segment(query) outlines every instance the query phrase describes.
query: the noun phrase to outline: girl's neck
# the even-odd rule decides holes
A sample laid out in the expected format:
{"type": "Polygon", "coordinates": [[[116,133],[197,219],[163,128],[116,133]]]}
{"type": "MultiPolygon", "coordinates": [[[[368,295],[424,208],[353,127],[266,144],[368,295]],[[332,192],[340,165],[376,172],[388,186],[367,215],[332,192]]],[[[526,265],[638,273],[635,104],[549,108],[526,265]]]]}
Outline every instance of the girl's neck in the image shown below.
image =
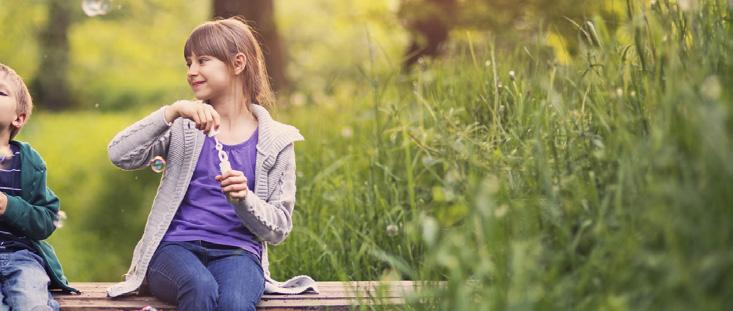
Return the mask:
{"type": "Polygon", "coordinates": [[[251,127],[252,124],[256,124],[257,120],[249,108],[249,103],[248,98],[240,89],[231,93],[209,100],[209,104],[212,105],[219,115],[221,119],[220,130],[227,132],[234,130],[239,126],[251,127]]]}

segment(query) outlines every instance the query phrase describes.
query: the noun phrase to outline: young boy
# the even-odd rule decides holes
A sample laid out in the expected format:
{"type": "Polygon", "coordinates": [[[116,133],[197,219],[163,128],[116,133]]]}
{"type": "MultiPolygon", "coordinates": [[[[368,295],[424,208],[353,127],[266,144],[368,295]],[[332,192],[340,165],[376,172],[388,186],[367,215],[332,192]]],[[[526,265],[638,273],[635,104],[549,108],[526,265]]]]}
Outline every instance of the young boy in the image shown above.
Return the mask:
{"type": "Polygon", "coordinates": [[[32,109],[31,97],[22,79],[9,67],[0,63],[0,310],[59,310],[58,304],[51,296],[48,288],[56,288],[69,292],[79,292],[69,287],[58,260],[50,245],[44,241],[55,230],[60,206],[58,198],[46,185],[46,167],[41,157],[29,144],[13,140],[30,116],[32,109]]]}

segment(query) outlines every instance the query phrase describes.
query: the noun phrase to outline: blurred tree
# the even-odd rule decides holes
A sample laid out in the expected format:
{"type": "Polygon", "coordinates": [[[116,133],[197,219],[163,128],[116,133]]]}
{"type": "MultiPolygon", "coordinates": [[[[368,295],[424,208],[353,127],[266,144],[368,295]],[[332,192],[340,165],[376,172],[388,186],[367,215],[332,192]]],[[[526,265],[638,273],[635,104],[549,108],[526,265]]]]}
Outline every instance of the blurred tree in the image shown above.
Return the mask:
{"type": "Polygon", "coordinates": [[[65,0],[50,0],[48,8],[48,20],[44,29],[39,35],[40,55],[39,67],[35,78],[31,83],[31,89],[35,102],[43,106],[56,111],[68,108],[73,104],[70,96],[68,76],[69,50],[68,29],[72,22],[72,15],[71,6],[75,3],[65,0]]]}
{"type": "Polygon", "coordinates": [[[520,42],[541,32],[551,32],[562,37],[566,41],[568,51],[574,55],[577,51],[580,37],[580,31],[578,27],[595,15],[599,15],[605,19],[612,19],[613,15],[609,14],[609,10],[617,1],[618,5],[624,5],[621,0],[594,1],[578,0],[467,0],[461,12],[461,21],[456,26],[490,30],[500,44],[506,44],[510,42],[520,42]]]}
{"type": "Polygon", "coordinates": [[[267,70],[271,78],[272,85],[274,90],[283,90],[287,89],[289,82],[285,73],[286,69],[285,53],[283,44],[278,34],[275,21],[273,0],[213,0],[213,17],[219,17],[226,18],[234,16],[241,16],[245,18],[256,31],[262,47],[265,58],[267,70]]]}
{"type": "Polygon", "coordinates": [[[402,16],[406,22],[406,27],[411,34],[411,41],[405,56],[403,65],[403,69],[409,69],[420,57],[427,56],[437,56],[440,51],[439,46],[448,39],[449,32],[454,23],[452,18],[454,17],[456,9],[456,0],[404,0],[401,9],[402,16]]]}
{"type": "Polygon", "coordinates": [[[422,56],[439,56],[441,44],[447,40],[449,32],[455,28],[475,29],[490,31],[500,46],[510,46],[542,31],[550,31],[564,38],[569,52],[573,54],[577,51],[579,30],[577,26],[594,15],[600,15],[605,18],[612,19],[614,14],[607,14],[616,1],[554,0],[402,0],[398,15],[412,35],[411,43],[406,52],[403,65],[406,70],[422,56]]]}

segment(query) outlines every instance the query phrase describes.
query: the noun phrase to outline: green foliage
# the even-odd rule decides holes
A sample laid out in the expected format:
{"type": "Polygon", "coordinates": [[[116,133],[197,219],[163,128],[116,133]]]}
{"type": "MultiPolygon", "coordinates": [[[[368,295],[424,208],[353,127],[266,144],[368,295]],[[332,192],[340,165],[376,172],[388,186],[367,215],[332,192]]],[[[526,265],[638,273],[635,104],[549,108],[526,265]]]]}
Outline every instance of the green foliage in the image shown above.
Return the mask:
{"type": "MultiPolygon", "coordinates": [[[[195,26],[208,18],[209,11],[208,2],[198,1],[184,6],[175,2],[154,0],[148,1],[119,0],[114,2],[109,14],[102,16],[89,17],[82,14],[80,1],[74,1],[71,27],[69,32],[70,58],[68,77],[75,109],[113,111],[170,101],[191,96],[185,80],[186,67],[182,52],[186,36],[195,26]]],[[[54,51],[39,51],[37,37],[42,31],[48,19],[48,9],[45,1],[22,1],[0,0],[0,20],[3,24],[3,40],[0,44],[0,61],[13,67],[23,77],[27,84],[34,80],[35,75],[44,73],[44,68],[38,68],[41,58],[49,56],[54,51]]],[[[36,102],[41,109],[49,103],[36,102]]]]}
{"type": "MultiPolygon", "coordinates": [[[[594,44],[583,48],[580,56],[565,67],[538,55],[532,46],[513,53],[467,51],[464,56],[428,67],[418,75],[414,99],[409,96],[402,106],[418,101],[402,118],[410,118],[411,146],[436,160],[453,166],[462,182],[461,201],[470,203],[470,210],[457,225],[446,224],[442,210],[454,208],[443,204],[445,191],[433,191],[432,215],[419,221],[428,247],[421,261],[410,266],[423,279],[448,281],[445,288],[425,294],[442,309],[728,309],[733,303],[728,294],[733,288],[733,254],[727,246],[733,241],[733,230],[726,224],[733,215],[728,205],[733,198],[727,189],[733,180],[731,133],[733,129],[731,92],[721,86],[731,83],[733,60],[729,55],[733,34],[730,22],[731,7],[723,1],[699,1],[685,7],[660,1],[652,6],[633,4],[619,32],[630,33],[627,40],[610,30],[598,19],[592,20],[594,44]],[[429,139],[438,128],[447,139],[429,139]],[[436,219],[443,230],[433,230],[436,219]]],[[[444,173],[439,180],[421,179],[418,188],[445,187],[449,174],[444,173]]]]}
{"type": "Polygon", "coordinates": [[[73,57],[69,75],[78,97],[83,104],[80,108],[90,109],[94,107],[105,111],[126,109],[132,106],[137,106],[172,102],[177,99],[190,97],[190,91],[185,79],[186,68],[183,56],[183,45],[188,34],[197,25],[208,18],[207,2],[197,2],[184,6],[168,1],[123,1],[115,4],[121,7],[107,16],[80,19],[75,25],[70,37],[73,57]]]}
{"type": "Polygon", "coordinates": [[[353,90],[355,86],[354,81],[360,78],[362,74],[358,69],[376,62],[380,68],[389,68],[398,67],[408,39],[395,13],[397,9],[395,1],[351,1],[313,0],[311,1],[275,1],[275,10],[278,17],[278,28],[286,45],[288,57],[288,75],[296,85],[295,99],[299,102],[319,103],[326,100],[325,96],[331,96],[345,89],[353,90]]]}
{"type": "Polygon", "coordinates": [[[48,169],[48,183],[61,199],[61,208],[68,217],[50,239],[58,254],[67,275],[72,281],[107,280],[119,280],[121,275],[127,271],[132,254],[132,250],[140,235],[160,176],[150,171],[125,172],[115,168],[107,159],[106,146],[114,134],[141,116],[140,114],[122,115],[111,115],[96,113],[66,113],[54,115],[42,114],[33,115],[17,139],[30,142],[45,159],[48,169]]]}
{"type": "Polygon", "coordinates": [[[278,277],[305,270],[352,278],[400,278],[447,281],[447,287],[425,292],[415,302],[434,302],[417,308],[456,310],[489,309],[726,309],[733,303],[727,295],[733,288],[733,258],[729,248],[733,233],[726,223],[731,218],[729,185],[733,182],[731,94],[721,86],[730,84],[733,61],[727,53],[731,45],[730,9],[722,2],[707,1],[686,12],[666,3],[630,7],[628,19],[616,27],[608,27],[602,18],[592,18],[578,32],[585,40],[578,57],[565,66],[551,59],[543,42],[513,52],[495,51],[480,42],[452,47],[455,56],[433,64],[423,62],[422,69],[406,82],[381,70],[366,70],[359,95],[324,101],[317,110],[301,108],[288,111],[287,118],[302,129],[308,140],[298,148],[300,178],[296,233],[288,243],[274,249],[278,277]],[[293,255],[314,259],[289,266],[293,255]],[[312,120],[329,120],[327,128],[312,120]],[[300,244],[304,231],[309,242],[300,244]]]}
{"type": "MultiPolygon", "coordinates": [[[[395,20],[363,19],[367,12],[396,12],[382,3],[337,4],[348,13],[327,26],[300,22],[297,9],[313,15],[319,7],[302,4],[280,5],[284,19],[281,25],[296,61],[291,67],[302,86],[290,99],[293,104],[279,109],[275,118],[299,126],[307,141],[297,144],[298,192],[293,232],[285,243],[271,248],[272,270],[277,279],[306,273],[320,280],[413,279],[447,281],[447,287],[424,291],[412,301],[433,304],[412,307],[450,310],[505,309],[731,309],[733,286],[733,229],[730,225],[733,177],[732,112],[733,93],[725,86],[733,84],[731,5],[722,1],[657,1],[654,5],[614,1],[615,19],[590,16],[576,27],[580,40],[577,56],[562,61],[550,42],[540,35],[518,43],[516,50],[501,50],[476,32],[457,34],[444,61],[421,62],[412,76],[398,74],[401,32],[393,36],[384,27],[395,20]],[[350,16],[364,23],[366,29],[357,40],[358,27],[339,28],[350,16]],[[340,54],[359,49],[353,60],[340,54]],[[339,29],[344,32],[319,32],[320,27],[339,29]],[[357,42],[334,52],[346,42],[357,42]]],[[[34,115],[20,135],[38,149],[48,162],[50,186],[60,195],[69,219],[51,238],[72,281],[115,281],[124,273],[150,207],[159,176],[148,170],[121,172],[107,161],[105,147],[115,133],[155,108],[146,108],[115,114],[96,112],[34,115]]],[[[160,101],[181,97],[172,84],[141,86],[120,77],[103,81],[90,97],[103,96],[102,109],[117,91],[138,98],[136,88],[162,93],[160,101]]],[[[162,64],[161,81],[174,80],[173,68],[162,64]]],[[[124,64],[144,57],[131,50],[130,59],[120,58],[114,62],[124,64]]],[[[93,79],[81,76],[99,73],[92,67],[75,79],[93,79]]],[[[138,51],[147,51],[143,39],[138,51]]]]}

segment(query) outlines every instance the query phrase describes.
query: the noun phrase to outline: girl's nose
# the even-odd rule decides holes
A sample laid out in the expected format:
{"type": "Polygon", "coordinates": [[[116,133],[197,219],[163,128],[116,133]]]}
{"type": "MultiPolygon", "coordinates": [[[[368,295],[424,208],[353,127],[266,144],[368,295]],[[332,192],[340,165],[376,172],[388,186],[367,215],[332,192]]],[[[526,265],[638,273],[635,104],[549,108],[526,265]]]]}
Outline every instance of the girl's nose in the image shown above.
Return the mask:
{"type": "Polygon", "coordinates": [[[187,75],[190,76],[194,76],[198,74],[198,66],[194,63],[192,63],[188,68],[187,75]]]}

